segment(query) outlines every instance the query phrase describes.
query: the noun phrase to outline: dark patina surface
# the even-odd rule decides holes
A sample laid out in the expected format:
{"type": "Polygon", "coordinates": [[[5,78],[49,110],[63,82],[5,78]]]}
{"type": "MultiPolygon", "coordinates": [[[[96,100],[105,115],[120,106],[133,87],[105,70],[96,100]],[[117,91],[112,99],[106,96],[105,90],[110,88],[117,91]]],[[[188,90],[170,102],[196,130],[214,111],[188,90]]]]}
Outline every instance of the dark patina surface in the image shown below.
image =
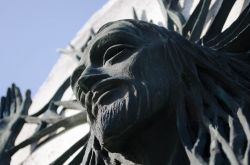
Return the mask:
{"type": "Polygon", "coordinates": [[[245,151],[244,147],[247,140],[243,132],[237,133],[236,127],[242,129],[240,115],[242,113],[249,117],[249,80],[247,76],[250,70],[247,61],[250,56],[246,53],[235,53],[223,52],[195,44],[185,39],[177,33],[169,31],[164,28],[146,22],[131,20],[122,20],[104,25],[88,45],[81,60],[81,64],[72,75],[72,85],[77,98],[87,110],[91,129],[88,142],[85,146],[85,152],[82,164],[177,164],[202,163],[209,162],[213,156],[218,160],[225,163],[239,159],[245,151]],[[227,145],[228,140],[238,157],[229,158],[223,145],[227,145]],[[245,75],[236,74],[241,71],[245,71],[245,75]]]}

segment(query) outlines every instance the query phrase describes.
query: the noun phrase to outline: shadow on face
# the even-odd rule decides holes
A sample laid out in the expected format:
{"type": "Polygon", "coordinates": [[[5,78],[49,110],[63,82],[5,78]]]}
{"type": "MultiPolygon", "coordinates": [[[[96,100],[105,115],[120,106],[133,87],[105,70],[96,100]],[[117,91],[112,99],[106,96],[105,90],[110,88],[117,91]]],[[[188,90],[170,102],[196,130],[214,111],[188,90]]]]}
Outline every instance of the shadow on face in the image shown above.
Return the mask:
{"type": "Polygon", "coordinates": [[[101,144],[110,150],[121,140],[117,140],[131,135],[131,131],[141,123],[149,118],[157,112],[163,107],[168,96],[168,89],[167,85],[168,80],[165,75],[167,69],[166,58],[162,55],[164,47],[161,41],[166,39],[166,30],[151,24],[143,22],[139,22],[131,20],[125,20],[110,23],[103,26],[89,44],[85,51],[81,61],[81,65],[75,70],[72,76],[72,87],[77,98],[87,110],[92,132],[93,132],[101,144]]]}

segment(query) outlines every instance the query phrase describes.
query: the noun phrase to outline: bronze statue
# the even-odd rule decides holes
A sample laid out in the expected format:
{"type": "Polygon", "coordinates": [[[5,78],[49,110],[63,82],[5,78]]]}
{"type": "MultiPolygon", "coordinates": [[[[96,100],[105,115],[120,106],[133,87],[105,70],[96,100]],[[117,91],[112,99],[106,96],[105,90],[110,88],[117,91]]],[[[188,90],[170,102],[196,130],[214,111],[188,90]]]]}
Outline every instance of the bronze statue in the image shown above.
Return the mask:
{"type": "MultiPolygon", "coordinates": [[[[60,165],[69,160],[69,164],[114,165],[131,165],[135,164],[148,165],[183,164],[249,164],[250,136],[249,122],[250,118],[249,108],[250,102],[250,25],[250,4],[244,0],[244,9],[234,23],[224,30],[222,29],[235,2],[227,0],[217,1],[210,8],[211,0],[200,1],[188,19],[181,14],[185,8],[186,0],[183,8],[179,1],[159,0],[166,22],[166,27],[160,27],[146,20],[140,21],[134,9],[134,20],[123,20],[107,23],[95,35],[92,29],[88,41],[78,50],[83,56],[76,54],[72,55],[74,59],[80,60],[80,64],[73,74],[64,81],[45,105],[33,114],[27,114],[31,101],[29,91],[23,102],[19,90],[14,84],[8,91],[7,96],[1,99],[0,112],[0,135],[1,139],[0,152],[0,162],[6,164],[10,163],[12,155],[25,146],[33,144],[31,153],[52,139],[72,128],[87,121],[90,125],[90,132],[74,144],[51,164],[60,165]],[[34,123],[39,126],[33,135],[18,144],[14,145],[15,139],[25,123],[34,123]],[[70,81],[77,100],[61,100],[65,92],[70,86],[70,81]],[[78,113],[69,117],[63,115],[65,110],[76,109],[78,113]],[[208,20],[212,21],[207,29],[203,28],[208,24],[208,20]]],[[[145,10],[142,18],[146,18],[145,10]]]]}
{"type": "Polygon", "coordinates": [[[250,70],[249,61],[249,53],[234,53],[216,50],[190,42],[178,34],[162,27],[141,21],[129,20],[122,20],[104,25],[90,42],[84,53],[79,66],[72,75],[72,86],[77,98],[87,110],[91,129],[88,142],[85,146],[83,164],[166,164],[181,164],[198,163],[202,164],[214,161],[224,163],[235,163],[242,159],[249,150],[243,147],[247,142],[247,135],[243,133],[244,127],[248,127],[248,123],[241,123],[245,120],[249,120],[249,75],[250,70]],[[226,145],[231,145],[234,156],[230,156],[225,149],[226,145]],[[242,113],[247,118],[240,119],[242,113]]]}

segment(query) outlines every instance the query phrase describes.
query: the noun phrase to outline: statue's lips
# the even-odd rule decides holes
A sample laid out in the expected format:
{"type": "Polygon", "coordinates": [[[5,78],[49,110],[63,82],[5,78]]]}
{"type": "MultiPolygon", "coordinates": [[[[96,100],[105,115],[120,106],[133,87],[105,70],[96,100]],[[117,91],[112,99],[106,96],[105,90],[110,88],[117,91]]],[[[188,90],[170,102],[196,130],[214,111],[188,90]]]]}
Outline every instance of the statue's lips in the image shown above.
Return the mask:
{"type": "Polygon", "coordinates": [[[117,99],[123,96],[120,95],[123,94],[122,89],[124,89],[125,80],[121,79],[108,78],[98,82],[93,85],[90,91],[85,94],[81,88],[82,87],[77,87],[78,89],[77,96],[79,100],[83,103],[83,106],[89,110],[91,109],[91,112],[94,117],[96,117],[98,112],[98,105],[102,105],[106,104],[106,105],[111,103],[117,99]]]}
{"type": "Polygon", "coordinates": [[[95,84],[91,89],[91,90],[94,94],[93,99],[92,97],[92,101],[97,101],[97,100],[101,95],[110,90],[121,87],[123,83],[121,79],[114,79],[108,78],[106,79],[105,79],[95,84]]]}
{"type": "Polygon", "coordinates": [[[95,117],[97,116],[98,112],[99,105],[100,106],[108,105],[113,103],[122,97],[121,95],[120,97],[120,93],[122,93],[119,88],[115,88],[110,90],[109,90],[100,94],[101,93],[94,93],[93,97],[93,101],[94,105],[92,109],[92,112],[95,117]],[[94,101],[95,100],[97,101],[94,101]]]}
{"type": "Polygon", "coordinates": [[[108,79],[99,83],[93,90],[92,104],[94,104],[94,106],[92,110],[94,114],[94,116],[97,116],[98,110],[98,106],[102,106],[111,104],[123,97],[126,90],[125,84],[121,80],[115,79],[108,79]]]}
{"type": "Polygon", "coordinates": [[[92,99],[93,102],[96,103],[100,97],[104,95],[110,91],[110,90],[114,89],[113,85],[112,84],[108,84],[104,86],[102,85],[101,84],[102,88],[99,90],[94,90],[94,91],[93,94],[94,92],[92,99]]]}

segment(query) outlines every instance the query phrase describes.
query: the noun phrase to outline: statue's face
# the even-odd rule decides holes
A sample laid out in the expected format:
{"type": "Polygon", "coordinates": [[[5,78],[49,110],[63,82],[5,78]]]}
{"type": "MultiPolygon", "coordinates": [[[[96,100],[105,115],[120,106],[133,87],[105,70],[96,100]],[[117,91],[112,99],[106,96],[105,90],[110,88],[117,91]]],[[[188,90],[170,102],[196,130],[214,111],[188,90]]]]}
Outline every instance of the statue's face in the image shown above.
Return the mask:
{"type": "Polygon", "coordinates": [[[133,128],[150,117],[162,107],[167,96],[166,81],[163,75],[165,69],[164,58],[160,54],[158,50],[162,48],[156,44],[149,44],[149,38],[155,36],[144,36],[143,32],[130,22],[124,21],[120,21],[108,25],[100,30],[93,40],[89,44],[81,61],[81,65],[75,70],[72,76],[72,85],[77,98],[87,110],[91,128],[101,145],[112,150],[112,145],[116,143],[116,139],[129,136],[133,128]]]}

